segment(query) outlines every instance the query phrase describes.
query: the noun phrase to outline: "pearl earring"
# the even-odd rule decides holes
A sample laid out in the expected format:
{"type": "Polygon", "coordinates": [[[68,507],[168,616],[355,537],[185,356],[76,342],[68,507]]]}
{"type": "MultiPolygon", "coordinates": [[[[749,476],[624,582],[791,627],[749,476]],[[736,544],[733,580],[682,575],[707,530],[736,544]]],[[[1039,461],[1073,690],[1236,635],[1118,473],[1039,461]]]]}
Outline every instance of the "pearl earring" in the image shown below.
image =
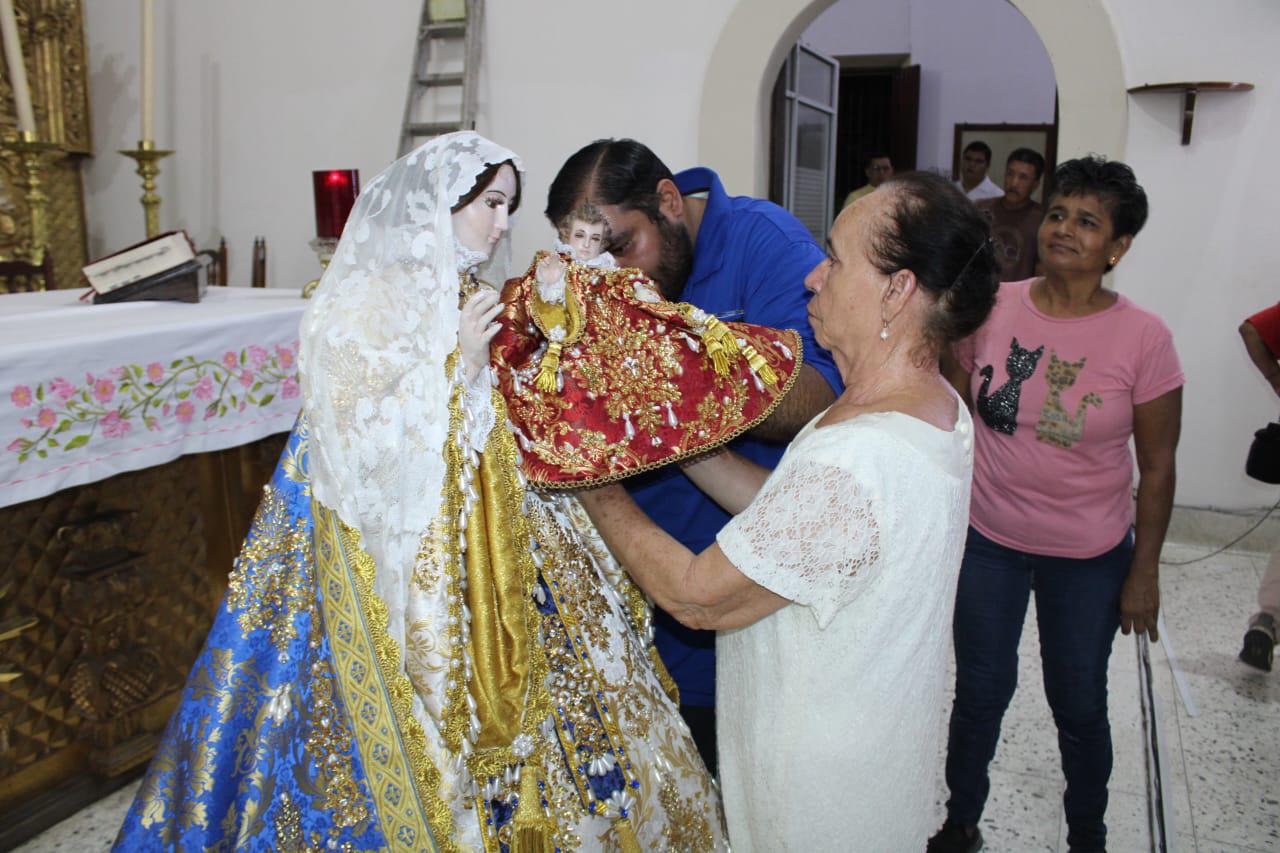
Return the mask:
{"type": "Polygon", "coordinates": [[[883,341],[887,341],[889,337],[889,323],[885,319],[883,327],[879,334],[879,338],[883,341]]]}

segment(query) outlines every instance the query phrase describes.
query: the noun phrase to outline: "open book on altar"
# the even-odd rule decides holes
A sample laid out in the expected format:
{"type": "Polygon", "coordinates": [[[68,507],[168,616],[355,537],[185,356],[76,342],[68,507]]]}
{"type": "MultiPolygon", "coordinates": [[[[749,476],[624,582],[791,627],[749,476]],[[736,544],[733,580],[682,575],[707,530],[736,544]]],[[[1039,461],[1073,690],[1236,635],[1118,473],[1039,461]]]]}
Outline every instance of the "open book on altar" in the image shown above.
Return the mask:
{"type": "Polygon", "coordinates": [[[142,300],[172,300],[197,303],[205,291],[200,279],[196,251],[185,231],[171,231],[101,258],[81,269],[91,289],[94,303],[142,300]]]}

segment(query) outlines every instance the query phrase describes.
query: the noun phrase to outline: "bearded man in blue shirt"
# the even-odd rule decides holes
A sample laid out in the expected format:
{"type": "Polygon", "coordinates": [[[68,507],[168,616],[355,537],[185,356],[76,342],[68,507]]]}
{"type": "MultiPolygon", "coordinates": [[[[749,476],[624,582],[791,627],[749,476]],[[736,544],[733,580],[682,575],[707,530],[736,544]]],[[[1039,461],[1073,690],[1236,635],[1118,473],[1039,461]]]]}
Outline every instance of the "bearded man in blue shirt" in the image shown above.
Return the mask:
{"type": "MultiPolygon", "coordinates": [[[[728,195],[714,170],[694,167],[674,175],[646,145],[627,139],[593,141],[566,160],[550,187],[546,215],[555,225],[581,204],[590,201],[602,211],[607,224],[608,249],[621,267],[638,267],[658,284],[666,300],[689,302],[719,318],[799,331],[804,345],[804,361],[794,386],[768,420],[729,446],[748,458],[772,469],[780,458],[788,441],[815,415],[830,405],[843,388],[830,354],[817,346],[808,320],[805,276],[826,257],[806,228],[788,211],[768,201],[728,195]]],[[[655,613],[655,642],[664,663],[680,690],[680,709],[711,773],[716,773],[714,632],[688,629],[660,610],[655,613]]],[[[707,548],[730,517],[683,474],[677,464],[624,482],[634,499],[656,523],[696,554],[707,548]]]]}

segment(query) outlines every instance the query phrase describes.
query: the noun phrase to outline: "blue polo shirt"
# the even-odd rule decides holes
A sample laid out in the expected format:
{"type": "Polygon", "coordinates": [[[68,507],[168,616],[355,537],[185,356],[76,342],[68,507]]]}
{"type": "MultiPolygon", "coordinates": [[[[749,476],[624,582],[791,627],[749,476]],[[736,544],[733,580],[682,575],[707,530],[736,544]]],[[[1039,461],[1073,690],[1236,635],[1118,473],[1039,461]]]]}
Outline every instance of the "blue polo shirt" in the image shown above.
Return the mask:
{"type": "MultiPolygon", "coordinates": [[[[676,174],[675,181],[682,195],[706,192],[706,204],[696,241],[692,271],[681,298],[722,319],[798,331],[803,340],[805,362],[819,371],[838,394],[843,387],[830,354],[817,346],[805,311],[811,294],[802,286],[805,277],[825,256],[806,228],[788,211],[770,202],[742,196],[729,197],[714,170],[695,167],[676,174]]],[[[636,501],[656,523],[696,554],[709,547],[730,516],[695,486],[674,464],[651,473],[632,478],[625,483],[636,501]]],[[[715,704],[715,632],[689,630],[660,609],[655,614],[655,643],[666,666],[680,689],[682,704],[709,707],[715,704]]],[[[729,445],[737,452],[761,465],[774,468],[786,446],[743,437],[729,445]]]]}

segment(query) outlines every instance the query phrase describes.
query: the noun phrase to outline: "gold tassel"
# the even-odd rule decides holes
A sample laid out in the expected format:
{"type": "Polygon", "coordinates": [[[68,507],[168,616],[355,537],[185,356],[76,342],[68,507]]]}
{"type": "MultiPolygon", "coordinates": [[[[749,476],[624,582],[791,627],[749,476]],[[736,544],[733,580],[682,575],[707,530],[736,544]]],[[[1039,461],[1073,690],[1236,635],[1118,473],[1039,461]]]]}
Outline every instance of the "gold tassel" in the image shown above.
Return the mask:
{"type": "Polygon", "coordinates": [[[707,355],[711,358],[716,373],[722,376],[727,376],[729,372],[729,361],[730,357],[737,355],[739,351],[735,335],[732,330],[717,318],[711,317],[706,324],[706,328],[702,335],[706,348],[707,355]]]}
{"type": "Polygon", "coordinates": [[[748,345],[743,348],[743,353],[751,368],[762,381],[771,386],[776,386],[778,379],[776,373],[767,363],[763,356],[758,353],[753,346],[748,345]]]}
{"type": "Polygon", "coordinates": [[[634,828],[629,819],[624,817],[613,821],[612,828],[614,835],[621,853],[642,853],[634,828]]]}
{"type": "Polygon", "coordinates": [[[521,769],[519,803],[512,821],[512,833],[508,848],[510,853],[554,853],[554,823],[543,811],[538,783],[541,775],[536,768],[526,765],[521,769]]]}
{"type": "Polygon", "coordinates": [[[560,342],[550,342],[540,364],[540,369],[535,381],[536,388],[545,393],[554,393],[558,391],[557,374],[562,346],[560,342]]]}

